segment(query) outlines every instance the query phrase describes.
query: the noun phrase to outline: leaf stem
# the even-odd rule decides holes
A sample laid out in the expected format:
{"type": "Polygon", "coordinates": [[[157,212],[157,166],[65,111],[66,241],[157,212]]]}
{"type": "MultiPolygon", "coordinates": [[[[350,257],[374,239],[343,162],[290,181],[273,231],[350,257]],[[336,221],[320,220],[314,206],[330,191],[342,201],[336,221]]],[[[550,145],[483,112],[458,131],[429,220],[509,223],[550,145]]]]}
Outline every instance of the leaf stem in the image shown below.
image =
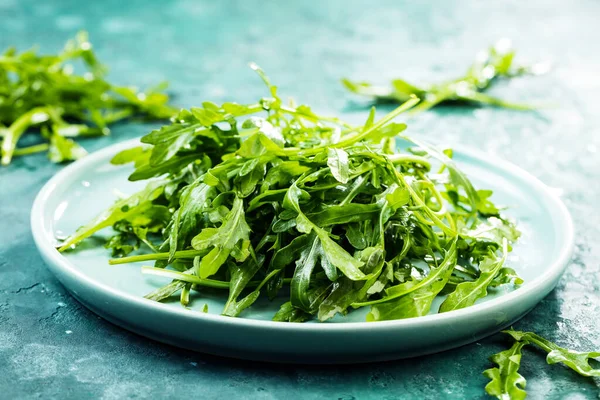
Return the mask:
{"type": "MultiPolygon", "coordinates": [[[[143,274],[155,275],[190,283],[201,286],[219,289],[230,289],[230,282],[205,278],[201,278],[196,275],[176,271],[172,270],[147,266],[143,266],[141,269],[143,274]]],[[[259,290],[275,275],[281,271],[279,270],[275,270],[270,272],[262,281],[251,281],[245,286],[250,288],[255,287],[259,290]]],[[[291,278],[286,278],[282,281],[289,284],[291,282],[291,278]]]]}
{"type": "Polygon", "coordinates": [[[349,146],[362,140],[370,135],[391,121],[400,114],[410,109],[420,101],[416,96],[415,96],[410,99],[382,118],[377,122],[364,131],[354,135],[350,135],[337,143],[329,146],[320,146],[310,149],[305,150],[293,147],[285,148],[281,151],[289,155],[292,155],[300,153],[305,156],[314,155],[329,147],[341,148],[349,146]]]}
{"type": "Polygon", "coordinates": [[[220,289],[229,289],[229,282],[215,280],[209,279],[202,279],[195,275],[160,268],[156,268],[147,266],[142,266],[142,273],[147,274],[161,276],[186,282],[202,286],[220,289]]]}
{"type": "Polygon", "coordinates": [[[418,164],[424,167],[428,170],[432,169],[431,168],[431,162],[424,157],[408,154],[393,154],[387,156],[388,158],[394,165],[406,163],[411,163],[418,164]]]}
{"type": "Polygon", "coordinates": [[[3,129],[5,132],[1,147],[1,164],[6,166],[11,162],[17,143],[22,134],[32,125],[47,121],[51,116],[49,109],[46,107],[36,107],[23,114],[8,127],[3,129]],[[38,120],[35,119],[37,115],[38,120]]]}
{"type": "Polygon", "coordinates": [[[50,147],[48,143],[43,143],[35,145],[21,148],[16,148],[13,152],[13,157],[17,156],[21,156],[33,154],[41,152],[47,151],[50,147]]]}
{"type": "MultiPolygon", "coordinates": [[[[132,256],[113,259],[109,259],[109,264],[111,265],[126,264],[130,263],[147,261],[158,260],[168,260],[171,253],[165,252],[161,253],[155,253],[132,256]]],[[[198,256],[204,256],[209,252],[205,250],[183,250],[175,252],[174,259],[192,259],[198,256]]]]}

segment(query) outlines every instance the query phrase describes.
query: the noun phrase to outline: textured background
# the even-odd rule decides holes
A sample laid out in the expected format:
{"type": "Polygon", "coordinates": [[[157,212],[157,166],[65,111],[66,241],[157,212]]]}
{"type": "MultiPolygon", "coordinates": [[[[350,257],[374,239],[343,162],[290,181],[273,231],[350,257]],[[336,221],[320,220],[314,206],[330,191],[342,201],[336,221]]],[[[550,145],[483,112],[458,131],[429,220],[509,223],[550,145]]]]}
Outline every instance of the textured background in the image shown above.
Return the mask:
{"type": "MultiPolygon", "coordinates": [[[[0,49],[14,44],[21,49],[38,42],[43,51],[55,51],[79,29],[87,29],[101,59],[111,66],[110,78],[117,83],[146,85],[169,79],[176,105],[188,107],[205,100],[247,102],[265,94],[263,85],[245,65],[256,60],[284,92],[324,113],[340,113],[353,122],[365,119],[365,109],[338,84],[340,76],[381,81],[397,76],[423,83],[462,73],[478,51],[503,36],[512,38],[522,60],[554,62],[554,69],[547,76],[521,79],[499,84],[492,93],[517,101],[540,101],[553,106],[534,114],[491,109],[443,108],[422,115],[410,124],[409,131],[447,144],[464,143],[499,155],[525,168],[560,192],[573,216],[577,232],[575,255],[557,289],[516,326],[523,330],[534,330],[564,345],[585,350],[600,347],[600,214],[596,211],[600,193],[600,102],[599,1],[476,1],[412,2],[294,1],[197,2],[193,1],[34,1],[0,0],[0,49]]],[[[353,399],[378,398],[481,398],[486,381],[480,372],[490,366],[487,357],[507,345],[500,334],[469,346],[427,357],[388,363],[339,367],[276,366],[225,359],[187,352],[140,338],[100,319],[73,300],[47,270],[34,247],[29,227],[29,212],[36,192],[59,168],[40,155],[16,160],[11,167],[0,169],[0,398],[148,398],[195,396],[205,398],[330,398],[353,399]]],[[[599,397],[600,381],[581,378],[560,366],[546,366],[542,355],[527,352],[521,372],[527,377],[530,398],[582,399],[599,397]]],[[[82,142],[89,151],[148,132],[150,125],[125,124],[115,128],[110,138],[82,142]]]]}

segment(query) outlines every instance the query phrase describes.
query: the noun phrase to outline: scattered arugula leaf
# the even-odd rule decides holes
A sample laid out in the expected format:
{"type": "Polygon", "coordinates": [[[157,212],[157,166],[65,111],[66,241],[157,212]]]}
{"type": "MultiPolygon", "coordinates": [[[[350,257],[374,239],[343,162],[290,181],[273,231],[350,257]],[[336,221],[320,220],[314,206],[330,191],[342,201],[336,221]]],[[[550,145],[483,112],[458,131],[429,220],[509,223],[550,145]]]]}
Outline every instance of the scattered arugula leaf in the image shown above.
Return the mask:
{"type": "Polygon", "coordinates": [[[523,332],[510,329],[502,332],[509,335],[517,341],[532,344],[547,352],[547,363],[552,364],[561,363],[579,374],[583,376],[590,377],[595,376],[600,378],[600,368],[593,368],[589,363],[591,359],[596,359],[600,358],[600,352],[580,352],[567,349],[560,347],[544,338],[532,332],[523,332]]]}
{"type": "Polygon", "coordinates": [[[0,115],[1,165],[9,165],[13,157],[47,151],[50,161],[57,163],[79,159],[87,152],[70,138],[106,135],[110,133],[108,126],[123,119],[138,116],[153,120],[167,119],[176,113],[168,104],[169,97],[164,93],[165,83],[143,93],[134,88],[115,86],[105,81],[106,67],[98,62],[86,32],[80,32],[74,39],[67,42],[61,53],[54,55],[39,55],[35,48],[19,53],[13,48],[7,49],[0,57],[0,115]],[[42,140],[50,142],[22,148],[17,147],[19,140],[29,130],[39,133],[42,140]],[[83,75],[74,74],[75,64],[82,64],[86,71],[83,75]]]}
{"type": "Polygon", "coordinates": [[[522,355],[522,348],[528,343],[522,342],[515,342],[510,349],[500,352],[490,357],[491,361],[499,366],[486,370],[482,373],[491,381],[486,385],[485,389],[488,394],[502,400],[512,399],[513,400],[521,400],[525,399],[527,395],[525,390],[526,382],[525,378],[518,373],[522,355]]]}
{"type": "Polygon", "coordinates": [[[522,355],[522,348],[528,345],[534,345],[546,352],[547,356],[546,360],[548,364],[561,363],[581,375],[587,377],[600,377],[600,368],[595,368],[590,365],[591,359],[600,362],[600,352],[581,352],[563,348],[532,332],[515,331],[512,328],[503,332],[515,340],[511,348],[496,354],[489,359],[499,366],[482,372],[490,381],[485,388],[488,394],[502,400],[521,400],[526,398],[527,394],[525,391],[526,379],[518,373],[522,355]]]}
{"type": "Polygon", "coordinates": [[[535,108],[534,106],[510,102],[487,95],[483,93],[498,79],[507,79],[528,74],[543,74],[547,68],[542,64],[537,64],[530,67],[526,66],[515,66],[513,61],[515,53],[506,39],[502,39],[486,51],[481,52],[463,77],[436,84],[420,87],[411,84],[401,79],[392,80],[390,87],[377,86],[367,82],[360,82],[342,79],[342,84],[352,93],[373,98],[377,102],[405,102],[412,96],[416,96],[421,100],[420,104],[411,110],[412,114],[428,110],[442,103],[455,102],[460,102],[477,105],[487,105],[520,110],[530,110],[535,108]]]}

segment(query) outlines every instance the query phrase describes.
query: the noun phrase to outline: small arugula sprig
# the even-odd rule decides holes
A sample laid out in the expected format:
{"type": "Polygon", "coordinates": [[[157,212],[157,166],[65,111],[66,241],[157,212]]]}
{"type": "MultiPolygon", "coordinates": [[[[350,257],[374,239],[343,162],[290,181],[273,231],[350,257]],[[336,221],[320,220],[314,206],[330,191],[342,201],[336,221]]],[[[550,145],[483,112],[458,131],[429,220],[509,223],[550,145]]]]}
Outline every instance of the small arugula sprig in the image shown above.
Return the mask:
{"type": "Polygon", "coordinates": [[[169,97],[162,92],[167,86],[162,84],[145,92],[139,92],[136,88],[111,85],[104,79],[107,69],[97,59],[85,32],[80,32],[74,40],[69,40],[62,51],[56,55],[39,55],[34,48],[19,54],[15,48],[9,48],[0,57],[0,115],[1,165],[9,165],[13,157],[47,151],[50,160],[57,163],[77,159],[85,155],[86,151],[71,138],[106,135],[110,133],[109,125],[133,116],[140,116],[153,120],[167,119],[175,114],[176,110],[167,105],[169,97]],[[17,148],[19,140],[30,128],[34,128],[44,142],[29,147],[17,148]],[[74,63],[81,63],[87,69],[83,75],[74,74],[74,63]]]}
{"type": "Polygon", "coordinates": [[[66,239],[59,248],[64,252],[103,229],[113,227],[114,234],[105,243],[116,258],[110,264],[154,261],[154,266],[143,266],[143,272],[169,278],[173,281],[145,297],[161,302],[179,292],[181,305],[188,306],[192,299],[190,292],[228,291],[223,315],[238,316],[262,295],[282,304],[274,320],[298,322],[313,318],[325,321],[356,308],[370,307],[369,321],[417,317],[429,313],[436,295],[449,294],[438,311],[445,312],[470,306],[500,285],[523,282],[503,263],[519,233],[490,200],[491,191],[477,190],[452,160],[452,151],[439,151],[425,143],[405,135],[406,125],[392,120],[420,102],[414,97],[377,121],[374,108],[363,126],[354,126],[335,118],[320,116],[306,106],[283,102],[276,89],[259,67],[251,65],[267,85],[270,95],[251,104],[203,102],[201,106],[181,111],[169,124],[142,137],[143,145],[118,153],[111,162],[115,165],[134,163],[130,181],[150,180],[145,189],[119,201],[66,239]],[[149,254],[129,254],[142,248],[149,254]]]}
{"type": "Polygon", "coordinates": [[[342,79],[343,85],[350,91],[356,94],[373,98],[376,102],[403,102],[412,96],[416,96],[421,100],[420,104],[411,110],[413,114],[427,110],[442,103],[453,102],[462,102],[478,105],[489,105],[520,110],[530,110],[536,108],[530,105],[509,102],[483,93],[497,80],[501,78],[511,78],[529,74],[539,74],[545,72],[546,66],[542,64],[537,64],[530,67],[526,66],[514,66],[515,51],[510,47],[510,43],[505,39],[499,41],[496,45],[480,53],[476,60],[462,77],[445,82],[422,87],[414,85],[402,79],[396,79],[391,82],[391,87],[377,86],[367,82],[360,82],[342,79]]]}
{"type": "Polygon", "coordinates": [[[600,352],[581,352],[565,349],[532,332],[524,332],[511,329],[502,332],[512,337],[515,341],[511,348],[491,356],[489,360],[499,366],[482,372],[491,381],[484,387],[488,394],[502,400],[521,400],[526,398],[527,394],[525,390],[526,379],[518,373],[520,366],[523,346],[534,345],[547,353],[546,360],[548,364],[560,363],[583,376],[590,377],[600,377],[600,368],[593,368],[590,364],[590,360],[600,358],[600,352]]]}

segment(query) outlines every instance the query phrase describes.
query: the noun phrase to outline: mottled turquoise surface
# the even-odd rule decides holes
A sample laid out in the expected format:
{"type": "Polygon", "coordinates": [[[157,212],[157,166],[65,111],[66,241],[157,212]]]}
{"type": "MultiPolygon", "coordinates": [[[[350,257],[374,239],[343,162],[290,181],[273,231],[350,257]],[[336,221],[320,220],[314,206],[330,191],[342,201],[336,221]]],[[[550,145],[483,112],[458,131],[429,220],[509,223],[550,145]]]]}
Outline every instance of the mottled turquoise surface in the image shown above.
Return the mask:
{"type": "MultiPolygon", "coordinates": [[[[421,82],[459,75],[477,51],[503,36],[512,38],[523,60],[554,62],[553,72],[543,77],[521,79],[498,85],[493,92],[513,100],[542,102],[550,106],[538,113],[523,113],[493,109],[444,108],[419,116],[408,128],[414,133],[449,144],[462,143],[495,153],[523,167],[559,191],[573,216],[577,232],[575,256],[557,289],[516,326],[520,329],[536,331],[564,345],[581,349],[600,348],[600,218],[597,208],[600,193],[600,55],[599,2],[505,1],[384,2],[294,1],[197,2],[193,1],[34,1],[0,0],[0,48],[38,43],[44,51],[55,51],[79,29],[87,28],[102,60],[110,64],[113,81],[146,85],[167,79],[178,106],[191,106],[203,100],[248,102],[265,93],[262,84],[245,65],[252,59],[264,67],[284,92],[324,113],[340,113],[353,122],[364,119],[367,111],[343,90],[337,80],[342,76],[383,81],[396,75],[421,82]]],[[[340,398],[344,399],[393,398],[482,398],[487,357],[507,345],[500,334],[464,348],[422,358],[378,364],[338,367],[276,366],[218,358],[191,353],[143,339],[103,321],[74,301],[47,270],[33,246],[28,220],[31,205],[38,190],[61,166],[49,165],[42,155],[17,160],[0,172],[0,398],[166,398],[170,397],[294,399],[340,398]]],[[[599,398],[600,381],[581,378],[558,366],[546,366],[542,355],[530,352],[524,355],[522,373],[527,377],[530,399],[599,398]]],[[[145,133],[152,125],[126,124],[114,128],[112,137],[83,142],[89,151],[145,133]]]]}

